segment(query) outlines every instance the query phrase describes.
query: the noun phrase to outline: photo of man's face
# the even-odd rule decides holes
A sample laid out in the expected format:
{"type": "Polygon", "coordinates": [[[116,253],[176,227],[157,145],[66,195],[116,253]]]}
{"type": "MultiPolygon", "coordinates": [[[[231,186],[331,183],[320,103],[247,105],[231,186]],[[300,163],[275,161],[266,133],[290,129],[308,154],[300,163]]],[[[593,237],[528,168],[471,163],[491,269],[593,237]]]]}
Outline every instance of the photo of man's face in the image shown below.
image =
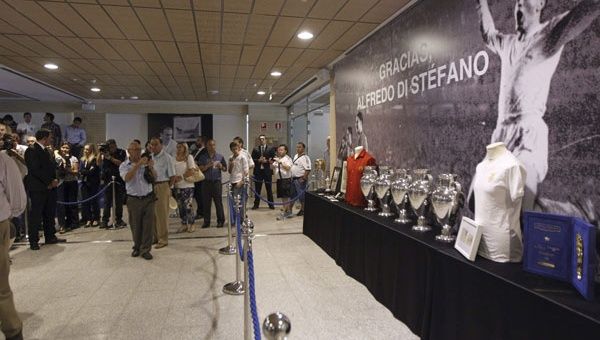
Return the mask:
{"type": "Polygon", "coordinates": [[[362,134],[363,129],[362,125],[362,121],[360,120],[358,116],[357,116],[355,120],[355,126],[357,134],[362,134]]]}
{"type": "Polygon", "coordinates": [[[162,131],[161,136],[161,138],[163,142],[165,145],[169,143],[173,136],[173,129],[171,128],[166,128],[162,131]]]}

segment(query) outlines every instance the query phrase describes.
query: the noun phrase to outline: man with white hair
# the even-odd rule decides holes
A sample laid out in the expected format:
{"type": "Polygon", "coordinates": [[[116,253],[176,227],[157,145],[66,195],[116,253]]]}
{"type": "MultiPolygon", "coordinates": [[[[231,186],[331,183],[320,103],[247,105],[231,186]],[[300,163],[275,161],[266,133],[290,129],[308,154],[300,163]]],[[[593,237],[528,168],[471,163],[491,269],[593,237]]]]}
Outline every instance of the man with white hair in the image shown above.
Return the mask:
{"type": "Polygon", "coordinates": [[[517,0],[515,6],[516,32],[511,34],[501,33],[496,29],[487,0],[476,0],[481,23],[481,30],[486,46],[501,58],[501,73],[497,123],[491,139],[491,143],[502,142],[522,162],[527,171],[525,195],[523,201],[523,210],[532,210],[538,190],[538,186],[545,178],[548,168],[548,128],[543,118],[545,113],[551,80],[556,70],[565,44],[576,38],[593,22],[600,13],[599,0],[582,0],[570,10],[551,18],[547,21],[541,22],[541,14],[546,4],[546,0],[517,0]]]}

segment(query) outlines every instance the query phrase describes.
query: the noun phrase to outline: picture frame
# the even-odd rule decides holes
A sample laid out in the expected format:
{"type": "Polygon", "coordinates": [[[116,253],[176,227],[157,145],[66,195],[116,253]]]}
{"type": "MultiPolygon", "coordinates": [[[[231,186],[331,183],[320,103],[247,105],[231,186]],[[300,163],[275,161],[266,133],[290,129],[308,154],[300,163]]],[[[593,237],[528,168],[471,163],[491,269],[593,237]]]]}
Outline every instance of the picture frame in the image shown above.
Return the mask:
{"type": "Polygon", "coordinates": [[[477,255],[478,250],[481,239],[482,233],[482,227],[477,223],[473,220],[467,217],[463,217],[460,225],[456,241],[454,247],[464,256],[470,261],[474,261],[477,255]]]}
{"type": "Polygon", "coordinates": [[[340,181],[339,181],[342,169],[342,167],[334,167],[332,175],[330,185],[330,190],[335,193],[339,192],[339,187],[340,181]]]}
{"type": "Polygon", "coordinates": [[[344,194],[346,193],[347,173],[347,161],[344,161],[342,165],[341,179],[340,184],[339,192],[344,194]]]}

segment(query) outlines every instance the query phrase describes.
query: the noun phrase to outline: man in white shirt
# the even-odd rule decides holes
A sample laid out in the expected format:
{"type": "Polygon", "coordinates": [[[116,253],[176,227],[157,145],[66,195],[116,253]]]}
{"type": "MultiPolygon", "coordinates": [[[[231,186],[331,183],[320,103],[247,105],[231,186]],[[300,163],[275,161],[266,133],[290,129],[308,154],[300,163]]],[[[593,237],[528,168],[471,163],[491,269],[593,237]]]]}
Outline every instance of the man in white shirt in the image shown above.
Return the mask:
{"type": "Polygon", "coordinates": [[[233,195],[244,194],[242,190],[245,178],[247,178],[249,174],[249,170],[247,158],[241,154],[241,147],[237,142],[233,141],[230,144],[230,149],[233,155],[229,158],[228,171],[230,175],[230,181],[233,187],[233,195]]]}
{"type": "Polygon", "coordinates": [[[32,120],[32,116],[30,112],[26,112],[23,114],[24,122],[19,123],[17,126],[17,133],[21,135],[22,137],[22,143],[25,144],[26,142],[27,136],[33,136],[35,135],[36,127],[31,121],[32,120]]]}
{"type": "Polygon", "coordinates": [[[526,189],[523,205],[523,210],[533,210],[539,184],[544,180],[548,169],[548,128],[543,118],[545,112],[551,81],[559,62],[565,44],[574,39],[590,25],[600,13],[600,3],[596,0],[582,0],[574,8],[541,23],[541,14],[546,4],[546,0],[518,0],[515,7],[516,33],[510,34],[501,33],[496,29],[487,0],[477,0],[483,39],[488,48],[501,58],[501,73],[497,123],[491,142],[504,142],[507,147],[523,164],[527,168],[526,189]]]}
{"type": "Polygon", "coordinates": [[[17,314],[9,281],[10,264],[8,251],[10,246],[10,218],[21,215],[25,210],[27,199],[20,173],[14,161],[5,153],[0,153],[0,244],[0,328],[6,339],[23,339],[22,332],[22,322],[17,314]]]}
{"type": "Polygon", "coordinates": [[[311,162],[309,157],[305,153],[305,144],[302,142],[298,142],[296,148],[297,152],[293,159],[293,164],[291,169],[293,182],[291,195],[294,199],[297,195],[302,207],[296,216],[303,216],[304,212],[304,192],[306,188],[307,183],[309,174],[311,170],[311,162]]]}

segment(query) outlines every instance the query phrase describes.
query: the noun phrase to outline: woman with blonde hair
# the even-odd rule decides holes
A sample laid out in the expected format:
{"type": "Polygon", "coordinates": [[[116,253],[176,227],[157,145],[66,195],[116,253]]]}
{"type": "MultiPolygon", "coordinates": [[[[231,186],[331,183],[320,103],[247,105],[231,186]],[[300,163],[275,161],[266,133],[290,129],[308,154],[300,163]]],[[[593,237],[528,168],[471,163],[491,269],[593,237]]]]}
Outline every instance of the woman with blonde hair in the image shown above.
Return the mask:
{"type": "MultiPolygon", "coordinates": [[[[100,168],[98,160],[98,152],[95,144],[89,143],[84,146],[81,162],[80,172],[82,184],[81,189],[83,200],[87,200],[97,194],[100,188],[100,168]]],[[[100,210],[98,197],[82,203],[82,217],[84,221],[86,221],[85,227],[94,227],[99,225],[100,217],[100,210]]]]}
{"type": "Polygon", "coordinates": [[[198,170],[197,166],[193,158],[189,153],[188,147],[187,143],[179,142],[176,147],[175,168],[176,175],[175,178],[175,196],[178,204],[179,216],[181,219],[181,227],[176,231],[179,233],[187,231],[192,233],[195,229],[194,222],[195,217],[193,212],[192,205],[194,194],[194,183],[184,179],[195,174],[193,173],[198,170]]]}

